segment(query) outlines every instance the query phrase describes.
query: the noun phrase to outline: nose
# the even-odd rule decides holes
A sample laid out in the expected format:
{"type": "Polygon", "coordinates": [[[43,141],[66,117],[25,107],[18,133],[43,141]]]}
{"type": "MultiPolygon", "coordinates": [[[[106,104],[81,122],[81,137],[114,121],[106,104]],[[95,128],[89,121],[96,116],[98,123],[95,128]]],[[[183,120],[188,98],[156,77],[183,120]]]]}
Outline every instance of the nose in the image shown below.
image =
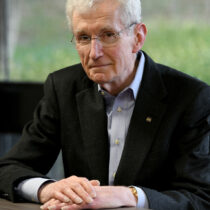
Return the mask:
{"type": "Polygon", "coordinates": [[[101,57],[102,55],[103,57],[103,48],[102,50],[103,46],[102,45],[98,39],[95,39],[95,38],[91,40],[90,47],[90,55],[89,53],[90,59],[91,57],[94,61],[95,60],[101,57]]]}

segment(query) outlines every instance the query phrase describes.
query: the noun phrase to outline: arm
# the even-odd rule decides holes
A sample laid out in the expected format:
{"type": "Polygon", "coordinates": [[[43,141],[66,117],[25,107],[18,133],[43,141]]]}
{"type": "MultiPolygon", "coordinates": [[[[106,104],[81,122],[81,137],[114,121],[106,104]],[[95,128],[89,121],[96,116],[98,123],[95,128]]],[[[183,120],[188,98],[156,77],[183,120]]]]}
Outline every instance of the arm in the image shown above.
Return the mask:
{"type": "Polygon", "coordinates": [[[173,173],[168,188],[168,190],[160,191],[153,189],[143,187],[148,199],[150,206],[150,208],[159,210],[163,209],[168,210],[173,207],[174,210],[189,209],[210,209],[210,87],[207,86],[201,89],[201,90],[187,106],[185,112],[179,122],[179,134],[174,139],[173,150],[174,162],[172,163],[173,167],[173,173]]]}
{"type": "MultiPolygon", "coordinates": [[[[148,208],[148,204],[146,196],[144,192],[139,188],[135,187],[136,190],[137,188],[137,195],[135,195],[132,191],[130,187],[118,186],[102,186],[100,187],[92,182],[93,188],[95,192],[95,196],[92,197],[92,201],[85,200],[87,199],[82,199],[81,203],[73,201],[72,199],[70,200],[66,200],[63,198],[55,195],[55,192],[51,199],[48,198],[46,202],[41,207],[41,209],[46,210],[48,210],[48,208],[51,208],[55,210],[65,206],[66,209],[71,209],[72,207],[77,208],[85,208],[91,209],[108,208],[125,207],[123,206],[132,207],[141,207],[148,208]]],[[[45,194],[48,195],[53,193],[52,188],[50,189],[49,187],[49,191],[45,194]]],[[[67,198],[68,198],[73,195],[70,194],[68,196],[66,193],[67,198]]]]}
{"type": "Polygon", "coordinates": [[[53,164],[58,154],[60,149],[59,138],[59,126],[58,107],[56,99],[56,95],[54,90],[52,78],[49,77],[45,85],[45,95],[37,107],[34,114],[34,119],[25,126],[21,139],[19,141],[5,157],[0,160],[0,194],[4,195],[4,197],[13,201],[17,201],[19,198],[16,193],[15,188],[22,181],[26,179],[35,177],[39,177],[48,178],[42,174],[46,174],[53,164]]]}
{"type": "MultiPolygon", "coordinates": [[[[173,210],[209,209],[210,205],[210,159],[209,155],[210,125],[210,88],[206,86],[201,89],[187,105],[179,120],[175,130],[172,142],[173,154],[169,154],[173,157],[173,162],[170,162],[173,173],[168,174],[167,184],[163,183],[164,188],[162,189],[146,187],[142,187],[143,191],[145,192],[149,202],[149,208],[160,210],[164,209],[167,210],[175,209],[173,210]]],[[[111,208],[123,206],[132,206],[132,199],[135,197],[131,197],[126,193],[130,193],[126,187],[100,187],[96,192],[96,197],[91,204],[73,205],[64,203],[60,203],[56,200],[52,200],[47,204],[51,205],[64,206],[67,208],[111,208]],[[106,192],[110,190],[113,191],[106,194],[106,192]],[[129,201],[125,199],[123,198],[129,198],[129,201]]],[[[155,178],[155,174],[151,177],[155,178]]]]}

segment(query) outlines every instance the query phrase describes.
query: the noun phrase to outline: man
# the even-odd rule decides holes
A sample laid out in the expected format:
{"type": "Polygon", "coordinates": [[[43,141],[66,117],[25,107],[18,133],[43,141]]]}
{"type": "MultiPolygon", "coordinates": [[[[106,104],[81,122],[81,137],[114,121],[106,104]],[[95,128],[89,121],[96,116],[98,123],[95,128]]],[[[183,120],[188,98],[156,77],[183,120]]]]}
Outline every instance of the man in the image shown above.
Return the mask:
{"type": "Polygon", "coordinates": [[[72,41],[74,41],[81,60],[80,64],[52,73],[48,78],[45,84],[45,94],[35,111],[34,120],[25,126],[21,140],[0,163],[0,192],[9,199],[16,201],[22,197],[29,200],[34,199],[43,203],[41,209],[112,208],[126,206],[135,206],[149,208],[157,210],[175,209],[179,210],[196,209],[202,210],[210,208],[210,163],[209,148],[210,118],[210,87],[202,82],[192,78],[168,67],[156,63],[144,52],[140,51],[144,43],[147,32],[146,27],[141,21],[141,8],[139,0],[68,0],[67,5],[67,15],[69,19],[69,23],[74,35],[72,41]],[[45,175],[55,160],[61,148],[62,149],[65,174],[67,178],[59,181],[49,180],[45,175]]]}

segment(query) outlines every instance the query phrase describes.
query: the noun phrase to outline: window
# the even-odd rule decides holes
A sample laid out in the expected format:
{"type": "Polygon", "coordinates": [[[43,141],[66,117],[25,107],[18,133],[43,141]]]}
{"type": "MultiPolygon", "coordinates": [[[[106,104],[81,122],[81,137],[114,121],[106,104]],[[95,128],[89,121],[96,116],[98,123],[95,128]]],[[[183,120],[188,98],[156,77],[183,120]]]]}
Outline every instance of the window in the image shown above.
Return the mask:
{"type": "Polygon", "coordinates": [[[65,0],[21,0],[5,0],[7,8],[7,20],[8,28],[7,32],[8,68],[8,72],[2,72],[1,79],[9,78],[9,80],[22,81],[43,81],[50,72],[79,62],[79,59],[75,49],[70,43],[71,37],[65,15],[65,0]]]}
{"type": "Polygon", "coordinates": [[[164,0],[154,1],[142,0],[142,4],[143,20],[146,24],[148,29],[148,33],[145,44],[143,48],[156,62],[168,65],[200,79],[210,84],[210,20],[209,16],[210,12],[210,0],[180,0],[172,1],[164,0]]]}
{"type": "MultiPolygon", "coordinates": [[[[0,14],[1,27],[0,32],[1,61],[0,78],[2,80],[8,79],[12,81],[44,81],[49,73],[59,69],[79,62],[79,58],[75,49],[70,43],[71,37],[68,27],[65,15],[65,0],[1,0],[0,7],[5,3],[7,8],[6,10],[1,9],[0,14]],[[3,27],[7,28],[6,43],[2,38],[3,27]],[[3,12],[6,18],[3,25],[3,12]]],[[[143,49],[156,61],[173,67],[180,70],[197,77],[210,84],[210,72],[209,68],[210,64],[210,21],[209,17],[210,11],[210,0],[180,0],[174,1],[162,0],[156,1],[142,0],[143,20],[146,24],[148,29],[148,35],[143,49]]]]}

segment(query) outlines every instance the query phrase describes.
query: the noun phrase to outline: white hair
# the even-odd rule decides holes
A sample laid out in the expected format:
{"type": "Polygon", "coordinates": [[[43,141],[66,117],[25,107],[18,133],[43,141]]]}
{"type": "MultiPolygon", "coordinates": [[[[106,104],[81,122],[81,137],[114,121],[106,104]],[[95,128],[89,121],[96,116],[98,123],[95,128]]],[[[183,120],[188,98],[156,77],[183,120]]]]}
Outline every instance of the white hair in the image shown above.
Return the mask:
{"type": "MultiPolygon", "coordinates": [[[[124,25],[127,26],[133,23],[137,23],[141,22],[141,0],[115,0],[118,1],[120,3],[121,15],[121,20],[124,25]]],[[[76,10],[80,12],[86,11],[89,9],[93,8],[93,6],[97,3],[99,3],[106,0],[67,0],[66,7],[66,11],[67,19],[69,24],[70,30],[73,30],[72,25],[72,17],[74,10],[76,10]]]]}

